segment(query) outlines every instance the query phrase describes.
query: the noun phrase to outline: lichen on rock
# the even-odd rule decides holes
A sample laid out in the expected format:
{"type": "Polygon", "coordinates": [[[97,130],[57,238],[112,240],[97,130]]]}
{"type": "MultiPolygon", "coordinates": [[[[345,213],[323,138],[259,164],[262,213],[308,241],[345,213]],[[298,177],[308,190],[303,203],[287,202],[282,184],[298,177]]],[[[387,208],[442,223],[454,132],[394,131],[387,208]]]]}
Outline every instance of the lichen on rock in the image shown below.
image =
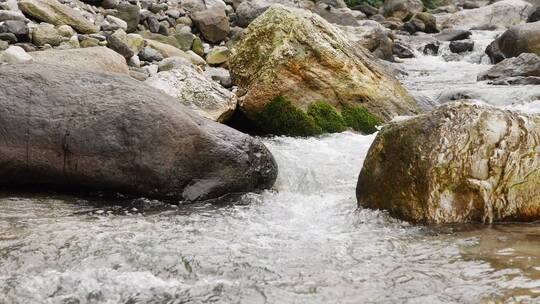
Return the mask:
{"type": "Polygon", "coordinates": [[[265,103],[270,101],[276,96],[282,96],[294,101],[297,106],[305,111],[310,103],[323,100],[340,110],[347,106],[362,106],[386,121],[397,115],[408,115],[420,112],[418,105],[398,80],[383,71],[369,52],[360,46],[351,44],[342,32],[317,15],[305,10],[290,8],[274,4],[270,9],[253,21],[234,48],[230,61],[230,70],[235,84],[248,93],[241,98],[241,105],[249,118],[254,119],[263,110],[265,103]]]}
{"type": "Polygon", "coordinates": [[[520,221],[539,220],[540,214],[540,117],[494,108],[473,103],[458,102],[451,104],[445,104],[433,112],[390,124],[381,130],[369,151],[360,174],[357,187],[357,197],[360,205],[369,208],[387,210],[391,215],[408,221],[420,223],[438,223],[520,221]]]}

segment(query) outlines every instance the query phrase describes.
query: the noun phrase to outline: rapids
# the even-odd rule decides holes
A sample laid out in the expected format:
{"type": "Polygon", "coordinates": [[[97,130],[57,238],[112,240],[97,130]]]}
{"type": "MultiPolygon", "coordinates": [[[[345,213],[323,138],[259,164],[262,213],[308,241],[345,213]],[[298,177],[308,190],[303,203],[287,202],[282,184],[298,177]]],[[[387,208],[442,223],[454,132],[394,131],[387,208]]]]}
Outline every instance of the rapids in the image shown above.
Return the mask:
{"type": "MultiPolygon", "coordinates": [[[[0,303],[348,303],[538,303],[540,299],[540,225],[534,224],[427,226],[414,226],[391,218],[382,212],[357,208],[355,193],[356,180],[364,158],[375,135],[366,136],[350,132],[313,138],[276,137],[262,139],[274,155],[279,166],[279,175],[275,189],[258,194],[252,193],[232,198],[218,205],[204,204],[174,206],[146,199],[109,201],[101,199],[51,194],[4,193],[0,195],[0,303]]],[[[494,105],[533,111],[538,89],[530,86],[498,87],[476,82],[476,73],[489,68],[482,56],[483,48],[494,38],[495,32],[475,32],[473,38],[477,43],[474,53],[463,56],[449,54],[442,45],[442,56],[419,56],[402,64],[409,74],[401,80],[415,96],[424,100],[426,107],[432,107],[451,91],[466,92],[494,105]]]]}

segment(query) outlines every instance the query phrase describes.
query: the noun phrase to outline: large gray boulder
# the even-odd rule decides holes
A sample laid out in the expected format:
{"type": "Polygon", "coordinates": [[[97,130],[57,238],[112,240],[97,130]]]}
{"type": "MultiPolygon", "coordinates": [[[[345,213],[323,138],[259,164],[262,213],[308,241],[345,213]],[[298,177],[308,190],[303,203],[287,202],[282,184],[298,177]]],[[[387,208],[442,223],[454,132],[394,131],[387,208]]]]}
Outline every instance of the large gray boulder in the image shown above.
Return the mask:
{"type": "Polygon", "coordinates": [[[277,169],[272,155],[259,141],[226,126],[201,117],[160,91],[121,74],[74,69],[68,67],[31,63],[0,66],[0,77],[3,81],[0,92],[0,183],[4,185],[47,186],[71,189],[94,189],[119,192],[150,197],[190,200],[211,199],[230,193],[260,190],[271,187],[275,180],[277,169]]]}
{"type": "Polygon", "coordinates": [[[513,27],[502,34],[497,40],[498,46],[500,50],[506,58],[515,57],[523,53],[535,53],[540,55],[540,21],[532,23],[529,23],[513,27]]]}
{"type": "Polygon", "coordinates": [[[490,5],[474,9],[463,10],[453,14],[442,15],[438,16],[438,21],[443,29],[448,28],[469,30],[474,27],[490,26],[505,27],[507,28],[519,24],[525,23],[532,8],[531,4],[525,1],[519,0],[503,0],[490,5]]]}
{"type": "Polygon", "coordinates": [[[536,76],[536,77],[540,76],[540,56],[530,53],[523,53],[517,57],[509,58],[502,61],[492,67],[488,70],[479,74],[478,76],[478,80],[491,80],[500,79],[510,77],[524,76],[522,77],[536,76]]]}
{"type": "Polygon", "coordinates": [[[456,223],[461,222],[532,221],[540,219],[540,147],[537,142],[540,135],[540,117],[513,112],[472,103],[457,102],[452,104],[445,104],[433,112],[389,124],[380,131],[369,151],[360,174],[357,187],[357,198],[360,205],[369,208],[387,210],[391,215],[408,221],[420,223],[456,223]]]}

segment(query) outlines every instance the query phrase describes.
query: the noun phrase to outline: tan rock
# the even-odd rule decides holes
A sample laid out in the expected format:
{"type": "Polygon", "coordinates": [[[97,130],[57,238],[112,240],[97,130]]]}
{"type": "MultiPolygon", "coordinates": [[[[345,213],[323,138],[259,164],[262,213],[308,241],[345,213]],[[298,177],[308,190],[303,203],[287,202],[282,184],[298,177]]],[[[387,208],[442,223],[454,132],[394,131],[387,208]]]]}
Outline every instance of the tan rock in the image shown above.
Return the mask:
{"type": "Polygon", "coordinates": [[[397,115],[406,115],[420,112],[419,107],[398,80],[383,71],[368,51],[360,46],[351,44],[344,34],[319,16],[308,11],[274,5],[250,25],[234,49],[230,61],[230,72],[236,85],[247,92],[242,98],[241,104],[247,115],[254,120],[265,104],[279,95],[289,99],[305,110],[309,104],[318,101],[325,101],[340,109],[346,106],[361,106],[386,121],[397,115]]]}
{"type": "Polygon", "coordinates": [[[84,17],[81,13],[66,5],[62,4],[56,0],[20,0],[18,3],[20,9],[27,15],[44,22],[50,23],[57,26],[64,25],[64,24],[69,25],[79,32],[84,33],[96,33],[100,30],[84,17]]]}
{"type": "Polygon", "coordinates": [[[386,210],[393,216],[409,221],[421,223],[455,223],[477,221],[483,222],[540,220],[540,148],[538,144],[540,136],[540,117],[522,114],[472,103],[458,102],[451,104],[445,104],[433,112],[389,124],[380,131],[369,151],[360,174],[357,187],[357,197],[360,205],[369,208],[386,210]]]}
{"type": "Polygon", "coordinates": [[[67,66],[84,69],[107,71],[125,74],[129,74],[129,70],[124,57],[110,49],[103,47],[89,47],[87,48],[63,50],[51,49],[43,51],[31,52],[30,54],[36,62],[44,63],[67,66]]]}

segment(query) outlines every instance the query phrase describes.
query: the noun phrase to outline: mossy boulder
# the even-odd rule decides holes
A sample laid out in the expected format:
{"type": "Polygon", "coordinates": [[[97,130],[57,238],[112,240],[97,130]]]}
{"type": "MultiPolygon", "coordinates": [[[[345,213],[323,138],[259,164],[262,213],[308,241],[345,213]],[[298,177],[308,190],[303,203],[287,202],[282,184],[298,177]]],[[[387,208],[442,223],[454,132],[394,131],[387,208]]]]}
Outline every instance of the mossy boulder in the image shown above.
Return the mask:
{"type": "Polygon", "coordinates": [[[377,130],[376,126],[383,124],[380,119],[363,108],[354,106],[352,107],[347,107],[343,109],[342,114],[345,125],[365,134],[371,134],[378,131],[377,130]]]}
{"type": "Polygon", "coordinates": [[[248,118],[255,120],[265,107],[266,103],[278,95],[291,99],[302,111],[307,111],[308,105],[316,101],[323,100],[339,110],[347,106],[361,105],[369,111],[387,121],[398,115],[409,115],[418,113],[422,110],[397,79],[386,73],[369,51],[357,44],[353,44],[343,33],[318,15],[305,10],[285,7],[276,4],[251,23],[233,49],[230,61],[230,70],[234,83],[247,93],[241,98],[241,105],[248,118]]]}
{"type": "Polygon", "coordinates": [[[277,135],[298,136],[311,136],[323,133],[322,128],[318,126],[314,120],[295,105],[289,100],[280,96],[278,96],[271,101],[266,103],[256,122],[259,127],[266,133],[277,135]]]}
{"type": "Polygon", "coordinates": [[[309,105],[307,114],[309,115],[322,130],[323,132],[330,133],[337,133],[342,132],[346,130],[345,121],[341,116],[336,110],[336,109],[329,104],[325,102],[316,102],[309,105]]]}
{"type": "Polygon", "coordinates": [[[357,198],[360,206],[388,211],[392,216],[416,223],[446,223],[520,221],[535,221],[540,219],[540,147],[537,142],[540,135],[540,117],[460,101],[443,105],[433,112],[388,124],[378,134],[368,153],[358,179],[357,198]]]}

